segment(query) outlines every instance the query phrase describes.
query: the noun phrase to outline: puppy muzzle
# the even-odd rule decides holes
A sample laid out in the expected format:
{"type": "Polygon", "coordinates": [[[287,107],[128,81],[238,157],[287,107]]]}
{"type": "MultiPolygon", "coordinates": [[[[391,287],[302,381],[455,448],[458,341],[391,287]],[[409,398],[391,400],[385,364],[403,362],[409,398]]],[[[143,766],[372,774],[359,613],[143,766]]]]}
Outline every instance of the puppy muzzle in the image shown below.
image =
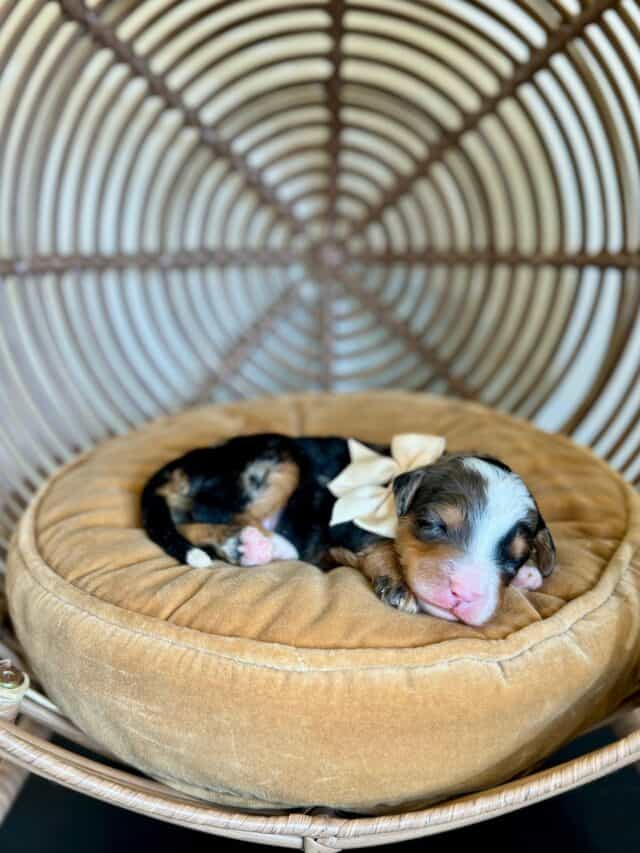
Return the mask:
{"type": "Polygon", "coordinates": [[[460,621],[471,626],[479,626],[489,621],[499,605],[501,585],[497,568],[490,563],[464,558],[446,561],[435,567],[428,561],[416,568],[409,580],[409,584],[421,607],[425,611],[441,618],[460,621]]]}

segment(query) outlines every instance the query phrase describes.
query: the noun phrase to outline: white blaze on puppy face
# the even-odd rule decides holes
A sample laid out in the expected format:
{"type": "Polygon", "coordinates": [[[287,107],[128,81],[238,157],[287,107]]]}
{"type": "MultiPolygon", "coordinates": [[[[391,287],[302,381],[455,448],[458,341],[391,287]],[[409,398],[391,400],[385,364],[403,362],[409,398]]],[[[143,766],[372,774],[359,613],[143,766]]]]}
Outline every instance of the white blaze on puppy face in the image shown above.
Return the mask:
{"type": "Polygon", "coordinates": [[[473,520],[468,550],[469,555],[476,559],[495,562],[497,545],[514,527],[519,522],[523,521],[531,511],[535,511],[535,504],[527,488],[518,476],[495,465],[477,458],[466,458],[462,464],[478,473],[484,480],[487,498],[484,505],[473,520]]]}

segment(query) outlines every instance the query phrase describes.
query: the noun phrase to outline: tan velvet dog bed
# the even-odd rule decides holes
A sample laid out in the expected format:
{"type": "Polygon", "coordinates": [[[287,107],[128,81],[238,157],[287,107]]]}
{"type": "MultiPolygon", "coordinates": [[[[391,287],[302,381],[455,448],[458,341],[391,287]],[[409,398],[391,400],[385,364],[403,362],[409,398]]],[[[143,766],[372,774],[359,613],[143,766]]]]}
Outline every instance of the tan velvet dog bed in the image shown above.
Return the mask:
{"type": "Polygon", "coordinates": [[[46,690],[75,723],[125,761],[179,789],[222,804],[263,809],[328,805],[366,813],[415,806],[501,782],[530,768],[568,739],[609,713],[638,686],[640,654],[640,498],[604,464],[569,441],[475,405],[401,392],[345,396],[309,395],[194,410],[108,442],[64,468],[43,487],[18,527],[8,565],[8,592],[17,634],[46,690]],[[481,630],[427,616],[402,615],[378,601],[359,572],[343,567],[326,574],[303,562],[283,562],[249,570],[219,563],[212,571],[177,564],[147,539],[139,524],[139,493],[144,482],[160,465],[189,449],[234,435],[259,431],[343,435],[384,442],[397,432],[424,431],[446,434],[450,449],[479,449],[500,456],[523,476],[535,494],[558,545],[559,567],[537,593],[508,589],[499,616],[481,630]]]}

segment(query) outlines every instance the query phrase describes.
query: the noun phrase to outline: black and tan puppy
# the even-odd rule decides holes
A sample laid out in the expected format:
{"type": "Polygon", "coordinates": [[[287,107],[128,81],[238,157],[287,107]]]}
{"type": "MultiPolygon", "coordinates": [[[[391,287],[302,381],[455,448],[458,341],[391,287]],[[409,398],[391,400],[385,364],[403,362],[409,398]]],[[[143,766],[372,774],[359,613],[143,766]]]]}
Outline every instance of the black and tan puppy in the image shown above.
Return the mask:
{"type": "MultiPolygon", "coordinates": [[[[499,606],[502,588],[509,583],[534,590],[555,567],[555,546],[534,499],[522,480],[503,463],[489,456],[470,454],[447,454],[433,464],[400,475],[392,482],[399,522],[395,541],[366,531],[350,522],[329,526],[335,499],[326,485],[351,462],[345,438],[293,438],[273,433],[236,437],[220,445],[194,450],[164,466],[149,480],[142,494],[142,521],[151,539],[177,560],[196,567],[207,567],[217,558],[240,566],[255,566],[277,559],[299,558],[325,569],[344,563],[359,569],[371,582],[375,593],[385,602],[407,612],[425,611],[443,618],[478,626],[488,621],[499,606]]],[[[389,453],[389,447],[368,445],[380,453],[389,453]]]]}

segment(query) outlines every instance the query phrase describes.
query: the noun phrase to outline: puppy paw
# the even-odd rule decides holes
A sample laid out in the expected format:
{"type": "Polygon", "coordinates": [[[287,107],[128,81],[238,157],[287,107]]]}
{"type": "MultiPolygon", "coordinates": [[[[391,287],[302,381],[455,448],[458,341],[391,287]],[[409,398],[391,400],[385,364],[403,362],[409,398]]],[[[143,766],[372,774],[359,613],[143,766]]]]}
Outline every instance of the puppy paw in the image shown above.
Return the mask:
{"type": "Polygon", "coordinates": [[[213,565],[213,560],[204,549],[193,547],[186,553],[186,561],[188,565],[197,568],[205,568],[213,565]]]}
{"type": "Polygon", "coordinates": [[[294,559],[298,559],[299,555],[295,546],[287,539],[279,534],[273,533],[271,539],[273,546],[273,559],[280,559],[285,560],[294,559]]]}
{"type": "Polygon", "coordinates": [[[259,528],[252,526],[246,526],[237,530],[222,543],[216,547],[221,558],[232,564],[247,567],[262,565],[266,564],[276,559],[298,559],[297,549],[285,538],[277,534],[265,535],[259,528]]]}
{"type": "Polygon", "coordinates": [[[402,612],[410,614],[414,614],[418,613],[420,609],[417,600],[405,584],[387,575],[383,575],[376,578],[373,585],[374,592],[382,602],[402,612]]]}
{"type": "Polygon", "coordinates": [[[247,526],[242,529],[239,534],[237,550],[239,559],[236,561],[239,565],[247,567],[268,564],[274,557],[274,544],[272,539],[266,536],[257,527],[247,526]]]}
{"type": "Polygon", "coordinates": [[[219,556],[219,558],[233,565],[242,565],[241,561],[242,557],[242,548],[240,536],[240,529],[238,531],[216,546],[216,550],[219,556]]]}
{"type": "Polygon", "coordinates": [[[537,590],[542,586],[543,578],[537,567],[530,565],[523,565],[519,570],[513,580],[511,585],[517,588],[527,590],[537,590]]]}

